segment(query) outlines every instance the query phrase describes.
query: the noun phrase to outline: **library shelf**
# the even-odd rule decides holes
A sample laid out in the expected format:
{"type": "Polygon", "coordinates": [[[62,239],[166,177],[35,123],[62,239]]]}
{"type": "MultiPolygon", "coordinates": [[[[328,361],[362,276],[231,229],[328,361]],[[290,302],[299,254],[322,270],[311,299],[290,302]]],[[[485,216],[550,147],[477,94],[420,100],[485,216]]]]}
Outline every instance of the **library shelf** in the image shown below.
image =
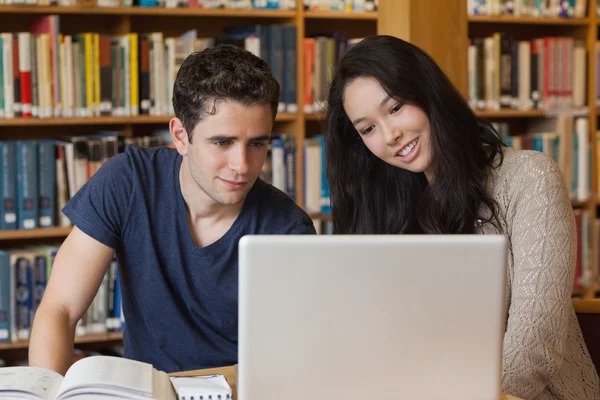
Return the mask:
{"type": "Polygon", "coordinates": [[[537,25],[563,25],[586,26],[589,24],[589,18],[572,18],[550,17],[540,17],[518,16],[503,15],[495,16],[480,16],[469,16],[467,20],[470,23],[503,24],[537,25]]]}
{"type": "MultiPolygon", "coordinates": [[[[108,332],[110,333],[92,334],[81,336],[76,336],[74,340],[75,344],[92,343],[117,342],[121,341],[124,335],[120,332],[108,332]]],[[[0,343],[0,350],[9,350],[24,349],[28,348],[29,344],[29,340],[21,340],[16,342],[0,343]]]]}
{"type": "Polygon", "coordinates": [[[308,113],[306,114],[305,115],[305,120],[308,121],[323,121],[325,116],[324,113],[308,113]]]}
{"type": "Polygon", "coordinates": [[[63,238],[67,236],[71,231],[73,227],[54,227],[50,228],[30,229],[6,230],[0,230],[0,240],[21,240],[30,239],[53,238],[63,238]]]}
{"type": "Polygon", "coordinates": [[[137,6],[127,7],[96,7],[74,6],[3,6],[0,6],[0,13],[27,14],[51,14],[64,15],[68,14],[83,15],[106,15],[129,16],[193,17],[213,17],[264,18],[295,18],[297,14],[295,10],[272,10],[250,9],[221,9],[199,8],[176,8],[154,7],[141,7],[137,6]]]}
{"type": "MultiPolygon", "coordinates": [[[[69,118],[65,117],[53,118],[16,118],[0,119],[0,127],[23,126],[57,126],[106,125],[123,125],[166,124],[175,116],[169,115],[149,116],[145,115],[132,117],[122,116],[79,117],[69,118]]],[[[297,118],[296,114],[284,113],[279,113],[276,118],[276,122],[284,122],[293,121],[297,118]]]]}
{"type": "Polygon", "coordinates": [[[309,19],[333,19],[356,20],[370,20],[377,21],[378,17],[378,12],[374,11],[364,12],[356,12],[334,11],[304,11],[304,18],[309,19]]]}
{"type": "Polygon", "coordinates": [[[484,118],[525,118],[540,117],[544,117],[546,111],[539,109],[529,110],[507,109],[503,109],[499,110],[477,110],[475,113],[477,117],[484,118]]]}

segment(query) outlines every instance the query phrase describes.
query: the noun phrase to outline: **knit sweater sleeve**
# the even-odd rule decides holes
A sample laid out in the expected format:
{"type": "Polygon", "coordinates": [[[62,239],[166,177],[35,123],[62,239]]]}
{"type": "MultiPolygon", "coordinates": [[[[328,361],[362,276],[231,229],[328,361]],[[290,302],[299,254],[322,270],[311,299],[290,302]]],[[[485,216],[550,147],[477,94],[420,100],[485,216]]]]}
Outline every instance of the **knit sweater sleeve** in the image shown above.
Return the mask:
{"type": "Polygon", "coordinates": [[[526,399],[537,399],[559,368],[565,357],[569,324],[569,311],[576,259],[575,223],[568,191],[561,172],[550,158],[538,152],[529,152],[526,156],[518,157],[513,168],[506,168],[511,172],[502,178],[510,181],[505,198],[508,202],[506,220],[512,246],[513,262],[511,297],[503,350],[503,374],[502,389],[506,393],[526,399]]]}

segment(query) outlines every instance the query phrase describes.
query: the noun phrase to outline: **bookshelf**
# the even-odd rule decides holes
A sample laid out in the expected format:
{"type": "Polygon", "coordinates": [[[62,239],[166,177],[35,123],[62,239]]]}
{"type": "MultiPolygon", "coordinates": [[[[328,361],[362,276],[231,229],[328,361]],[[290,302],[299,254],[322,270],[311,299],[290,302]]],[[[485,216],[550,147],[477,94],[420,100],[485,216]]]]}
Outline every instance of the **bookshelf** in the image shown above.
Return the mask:
{"type": "MultiPolygon", "coordinates": [[[[111,333],[97,334],[92,334],[84,336],[76,336],[74,341],[76,345],[83,344],[91,343],[102,344],[109,344],[122,341],[123,334],[119,332],[109,332],[111,333]]],[[[12,350],[27,349],[29,345],[29,340],[21,340],[16,342],[10,343],[0,343],[0,351],[5,350],[12,350]]]]}
{"type": "MultiPolygon", "coordinates": [[[[584,17],[527,16],[527,11],[520,15],[470,15],[465,0],[460,8],[462,13],[458,21],[465,29],[465,35],[460,38],[466,42],[468,39],[489,37],[497,32],[517,41],[526,41],[546,37],[566,37],[584,43],[586,57],[584,62],[586,70],[584,83],[585,101],[583,108],[575,109],[566,108],[553,110],[545,109],[485,109],[476,111],[477,115],[492,122],[507,122],[512,136],[513,129],[518,134],[526,132],[529,125],[538,120],[569,114],[586,120],[588,127],[587,137],[590,147],[590,185],[588,198],[572,200],[572,207],[587,212],[593,222],[597,219],[598,193],[598,165],[596,134],[600,112],[596,105],[597,94],[596,70],[600,67],[597,63],[596,46],[598,39],[598,23],[600,19],[596,14],[598,0],[587,0],[584,17]]],[[[591,228],[590,233],[591,283],[585,287],[574,289],[573,294],[586,299],[596,297],[598,290],[598,262],[600,253],[598,230],[591,228]]],[[[462,58],[463,69],[469,71],[468,52],[457,54],[457,58],[462,58]]],[[[466,98],[470,98],[469,85],[459,86],[466,98]]]]}
{"type": "MultiPolygon", "coordinates": [[[[17,32],[28,31],[33,22],[44,16],[55,15],[60,18],[60,34],[71,35],[88,32],[110,35],[160,31],[165,37],[175,37],[195,28],[200,38],[225,32],[225,28],[255,25],[292,25],[296,27],[297,63],[296,87],[299,106],[296,113],[278,113],[273,131],[291,133],[296,141],[296,197],[299,205],[304,206],[303,148],[305,138],[321,132],[322,114],[305,115],[302,105],[304,93],[304,71],[303,44],[305,37],[330,34],[340,31],[347,32],[349,38],[358,38],[375,34],[390,34],[417,42],[435,56],[444,68],[453,61],[450,54],[465,46],[450,38],[455,37],[454,26],[447,24],[434,25],[440,38],[432,42],[433,35],[428,32],[426,38],[421,38],[425,31],[412,18],[419,18],[426,14],[430,8],[438,8],[437,0],[380,0],[378,12],[356,12],[306,11],[301,7],[295,10],[250,10],[183,8],[100,7],[85,5],[62,6],[12,5],[0,5],[0,32],[17,32]],[[410,19],[403,10],[410,10],[410,19]]],[[[156,128],[167,128],[170,115],[141,115],[132,117],[118,116],[26,118],[0,118],[0,140],[42,139],[79,136],[100,130],[116,130],[128,138],[142,137],[156,128]]],[[[63,239],[71,232],[71,227],[55,227],[39,229],[19,230],[0,230],[0,249],[31,244],[53,244],[63,239]]],[[[122,336],[119,332],[76,337],[76,344],[90,346],[121,342],[122,336]]],[[[28,341],[0,344],[0,358],[8,359],[17,352],[20,358],[26,355],[28,341]]],[[[437,17],[441,22],[444,12],[460,4],[462,0],[449,0],[437,17]]],[[[330,216],[311,213],[312,218],[328,221],[330,216]]]]}

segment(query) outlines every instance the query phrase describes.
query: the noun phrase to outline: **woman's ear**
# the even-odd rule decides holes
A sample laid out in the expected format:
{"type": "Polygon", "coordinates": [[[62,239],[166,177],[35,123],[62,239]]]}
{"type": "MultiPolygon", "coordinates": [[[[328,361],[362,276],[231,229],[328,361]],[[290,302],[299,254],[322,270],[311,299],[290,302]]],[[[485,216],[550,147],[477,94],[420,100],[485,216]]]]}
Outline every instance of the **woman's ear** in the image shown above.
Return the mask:
{"type": "Polygon", "coordinates": [[[169,122],[169,128],[173,142],[179,154],[183,156],[187,155],[189,143],[188,133],[184,127],[182,121],[174,116],[169,122]]]}

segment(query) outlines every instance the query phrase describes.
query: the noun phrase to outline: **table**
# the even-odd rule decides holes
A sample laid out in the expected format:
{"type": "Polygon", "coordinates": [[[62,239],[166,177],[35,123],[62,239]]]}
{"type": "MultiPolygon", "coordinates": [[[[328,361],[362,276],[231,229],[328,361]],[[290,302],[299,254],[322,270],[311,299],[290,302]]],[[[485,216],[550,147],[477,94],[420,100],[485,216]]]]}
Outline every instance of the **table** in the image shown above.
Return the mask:
{"type": "MultiPolygon", "coordinates": [[[[175,373],[168,374],[171,376],[198,376],[216,374],[222,374],[230,385],[232,389],[233,395],[233,400],[237,400],[236,382],[235,375],[235,366],[227,366],[227,367],[208,369],[194,370],[175,373]]],[[[518,398],[508,395],[500,395],[499,400],[519,400],[518,398]]]]}

